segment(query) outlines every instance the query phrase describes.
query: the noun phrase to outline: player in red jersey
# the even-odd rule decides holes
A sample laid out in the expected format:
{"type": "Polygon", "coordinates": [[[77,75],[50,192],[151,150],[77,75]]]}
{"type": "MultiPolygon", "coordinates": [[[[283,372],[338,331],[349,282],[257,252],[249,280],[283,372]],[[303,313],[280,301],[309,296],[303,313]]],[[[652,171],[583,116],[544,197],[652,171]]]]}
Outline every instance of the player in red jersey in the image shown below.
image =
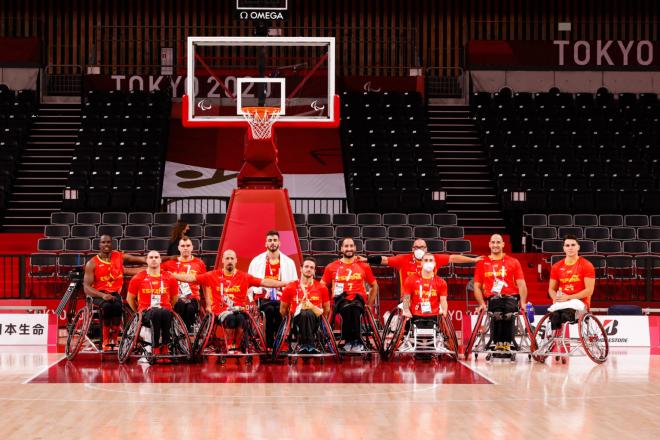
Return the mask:
{"type": "MultiPolygon", "coordinates": [[[[265,246],[267,251],[253,258],[248,269],[248,273],[254,277],[270,279],[283,281],[287,283],[298,280],[298,275],[296,270],[296,266],[293,260],[280,251],[280,240],[278,231],[271,230],[266,233],[266,241],[265,246]]],[[[275,289],[251,288],[249,292],[258,300],[259,308],[265,315],[265,335],[268,348],[273,346],[274,336],[282,321],[279,311],[282,292],[280,289],[275,289]]]]}
{"type": "Polygon", "coordinates": [[[527,289],[521,264],[517,259],[504,253],[504,240],[500,234],[493,234],[489,241],[490,255],[476,264],[474,282],[474,294],[479,306],[480,311],[485,309],[494,314],[495,319],[492,320],[491,339],[495,345],[495,349],[500,348],[506,350],[510,349],[510,344],[514,343],[514,318],[520,310],[524,310],[527,298],[527,289]]]}
{"type": "Polygon", "coordinates": [[[248,289],[252,287],[282,288],[286,286],[285,282],[269,279],[262,279],[254,277],[245,272],[236,269],[237,256],[233,250],[225,250],[222,256],[223,269],[210,271],[203,274],[186,274],[178,273],[173,275],[177,280],[190,283],[195,283],[211,288],[206,290],[206,305],[208,313],[214,313],[225,329],[228,349],[232,351],[241,347],[236,343],[241,341],[246,320],[244,309],[249,304],[248,289]]]}
{"type": "Polygon", "coordinates": [[[83,282],[83,289],[86,295],[92,298],[93,303],[101,309],[103,317],[102,334],[102,341],[103,351],[117,345],[118,330],[123,312],[123,306],[121,292],[123,286],[124,274],[133,274],[142,269],[130,268],[124,269],[124,263],[135,264],[146,264],[145,257],[136,256],[113,250],[113,245],[112,237],[108,235],[101,235],[99,242],[99,253],[90,259],[86,264],[83,282]]]}
{"type": "Polygon", "coordinates": [[[433,254],[427,253],[422,257],[422,270],[420,274],[415,273],[408,277],[404,283],[403,298],[403,315],[410,318],[412,317],[413,321],[420,318],[427,319],[434,319],[438,324],[438,316],[447,314],[448,310],[447,295],[447,283],[441,278],[436,275],[436,260],[433,254]]]}
{"type": "MultiPolygon", "coordinates": [[[[192,241],[189,237],[185,236],[179,240],[178,248],[179,254],[175,259],[167,261],[161,265],[161,270],[167,271],[173,273],[201,274],[206,272],[206,267],[204,262],[200,259],[192,255],[193,247],[192,241]]],[[[192,283],[179,282],[178,300],[174,307],[175,312],[181,316],[189,331],[190,331],[199,312],[200,306],[200,285],[192,283]]]]}
{"type": "Polygon", "coordinates": [[[301,346],[299,353],[316,354],[319,352],[314,344],[314,336],[320,325],[320,315],[328,316],[330,312],[330,302],[328,290],[324,284],[314,279],[316,267],[316,260],[311,257],[306,257],[303,262],[301,270],[301,279],[291,282],[284,288],[280,303],[280,313],[283,318],[290,313],[293,318],[292,327],[297,334],[297,338],[301,346]]]}
{"type": "Polygon", "coordinates": [[[552,311],[551,322],[553,331],[559,329],[564,322],[573,322],[576,317],[576,311],[588,310],[590,306],[590,300],[594,290],[595,282],[595,269],[591,262],[578,255],[580,247],[576,237],[568,234],[564,239],[563,247],[566,257],[552,266],[551,270],[548,293],[554,305],[569,306],[568,308],[563,308],[552,311]]]}
{"type": "MultiPolygon", "coordinates": [[[[428,251],[426,242],[422,239],[416,239],[413,244],[411,253],[394,256],[370,256],[365,260],[372,264],[380,264],[395,268],[399,272],[400,286],[403,295],[403,285],[406,279],[412,275],[420,274],[422,270],[422,258],[428,251]]],[[[436,269],[451,263],[475,263],[481,260],[482,256],[474,258],[456,254],[433,254],[434,256],[436,269]]]]}
{"type": "Polygon", "coordinates": [[[142,314],[143,322],[149,322],[152,330],[152,344],[153,354],[169,354],[168,346],[170,342],[170,331],[173,315],[173,306],[178,300],[178,283],[171,273],[160,270],[161,257],[158,251],[150,251],[147,255],[147,269],[140,272],[131,279],[128,289],[127,302],[133,310],[142,314]]]}
{"type": "Polygon", "coordinates": [[[352,238],[344,238],[341,243],[341,250],[342,258],[329,264],[325,269],[322,280],[326,286],[330,286],[334,303],[335,312],[342,316],[342,336],[345,341],[344,350],[359,352],[365,350],[360,333],[360,319],[366,305],[372,307],[378,295],[378,284],[369,265],[359,260],[355,254],[356,247],[352,238]],[[365,283],[371,285],[368,293],[365,287],[365,283]]]}

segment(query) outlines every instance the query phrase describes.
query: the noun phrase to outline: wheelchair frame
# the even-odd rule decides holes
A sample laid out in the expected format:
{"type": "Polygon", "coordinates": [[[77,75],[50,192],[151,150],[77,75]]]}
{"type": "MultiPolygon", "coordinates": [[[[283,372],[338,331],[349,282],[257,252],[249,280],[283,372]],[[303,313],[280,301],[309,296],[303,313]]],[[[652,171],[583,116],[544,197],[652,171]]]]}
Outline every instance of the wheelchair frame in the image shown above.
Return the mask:
{"type": "Polygon", "coordinates": [[[536,348],[536,341],[532,329],[525,312],[519,310],[514,327],[514,341],[518,346],[518,350],[500,351],[487,348],[492,342],[490,334],[491,321],[492,317],[486,310],[481,310],[477,318],[477,321],[465,347],[464,359],[468,360],[470,354],[474,352],[474,360],[478,359],[478,355],[485,353],[487,362],[494,357],[503,357],[508,358],[512,361],[516,361],[516,354],[526,354],[530,360],[536,348]]]}
{"type": "Polygon", "coordinates": [[[243,343],[246,349],[245,353],[228,353],[228,348],[224,336],[224,325],[217,323],[217,316],[213,313],[207,313],[204,317],[192,345],[191,354],[192,359],[196,360],[200,360],[204,357],[212,356],[217,357],[219,363],[224,364],[228,358],[246,358],[246,362],[251,363],[254,356],[260,356],[268,354],[264,335],[262,330],[254,316],[248,309],[238,311],[247,317],[248,324],[248,328],[243,330],[243,343]],[[220,338],[217,334],[218,326],[222,328],[223,334],[220,338]],[[252,353],[249,348],[255,348],[252,353]]]}
{"type": "Polygon", "coordinates": [[[135,313],[133,317],[124,327],[124,336],[119,344],[118,357],[120,363],[124,363],[131,357],[145,357],[150,364],[154,364],[161,359],[167,359],[173,361],[189,360],[191,356],[191,348],[190,337],[187,331],[185,324],[182,319],[176,312],[172,311],[173,315],[172,324],[170,328],[171,337],[169,346],[170,354],[166,355],[159,354],[157,355],[147,349],[153,343],[145,341],[140,338],[143,316],[142,312],[135,313]]]}
{"type": "MultiPolygon", "coordinates": [[[[115,354],[118,350],[112,350],[104,351],[90,335],[90,330],[92,323],[95,319],[94,315],[96,312],[100,333],[102,336],[103,328],[103,314],[102,309],[94,305],[92,297],[86,297],[86,304],[76,313],[71,321],[67,326],[68,333],[65,348],[65,354],[68,360],[73,361],[78,354],[101,354],[101,359],[103,362],[105,354],[115,354]]],[[[133,312],[126,304],[122,304],[123,311],[122,322],[119,327],[120,335],[123,339],[123,324],[132,318],[133,312]]],[[[75,298],[70,304],[75,304],[75,298]]]]}
{"type": "MultiPolygon", "coordinates": [[[[379,328],[376,320],[371,310],[371,307],[365,304],[365,308],[360,318],[360,338],[367,350],[362,352],[350,352],[342,349],[346,342],[343,338],[341,332],[341,325],[339,331],[333,331],[339,350],[342,355],[368,357],[369,355],[382,352],[382,340],[379,328]]],[[[341,313],[335,312],[333,307],[330,323],[334,323],[338,316],[341,322],[341,313]]]]}
{"type": "Polygon", "coordinates": [[[576,319],[578,327],[578,337],[569,337],[569,326],[576,323],[568,322],[563,322],[561,329],[552,331],[550,319],[552,312],[545,314],[535,329],[534,337],[539,347],[532,353],[535,360],[542,363],[550,356],[554,356],[556,360],[561,360],[565,364],[567,357],[573,356],[582,351],[594,362],[600,364],[605,362],[609,354],[609,344],[606,332],[599,319],[588,311],[582,312],[576,311],[576,319]]]}
{"type": "Polygon", "coordinates": [[[276,334],[273,346],[272,359],[274,362],[282,353],[285,342],[288,347],[286,355],[290,364],[295,364],[298,358],[318,358],[322,364],[325,357],[333,357],[336,362],[341,362],[342,356],[340,352],[331,327],[324,315],[320,315],[321,319],[319,328],[315,336],[315,346],[322,352],[318,354],[303,354],[298,352],[299,346],[296,340],[295,346],[292,342],[293,334],[291,330],[293,319],[289,313],[283,320],[276,334]]]}
{"type": "Polygon", "coordinates": [[[430,355],[435,358],[445,355],[451,356],[454,361],[458,361],[458,340],[451,319],[446,316],[441,316],[438,322],[431,329],[419,328],[413,323],[411,319],[403,316],[403,311],[400,307],[396,307],[391,312],[384,327],[382,336],[383,346],[381,353],[384,360],[392,359],[396,355],[430,355]],[[412,349],[401,350],[401,346],[406,343],[412,344],[412,349]]]}

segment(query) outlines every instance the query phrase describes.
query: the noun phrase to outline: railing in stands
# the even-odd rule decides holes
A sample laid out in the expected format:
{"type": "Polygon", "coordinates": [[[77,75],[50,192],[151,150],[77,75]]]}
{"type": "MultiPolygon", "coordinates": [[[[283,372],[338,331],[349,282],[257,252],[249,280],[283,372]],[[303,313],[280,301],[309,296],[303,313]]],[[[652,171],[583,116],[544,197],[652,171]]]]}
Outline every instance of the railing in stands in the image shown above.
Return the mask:
{"type": "Polygon", "coordinates": [[[466,85],[466,79],[463,68],[456,66],[448,67],[432,67],[425,69],[425,82],[427,98],[449,98],[464,99],[467,88],[466,85]]]}
{"type": "MultiPolygon", "coordinates": [[[[167,197],[161,199],[161,211],[166,212],[177,213],[177,214],[193,212],[198,213],[226,213],[229,202],[229,197],[167,197]]],[[[332,214],[349,212],[346,198],[290,198],[293,213],[301,213],[308,214],[315,213],[332,214]]]]}
{"type": "Polygon", "coordinates": [[[2,254],[0,257],[0,299],[21,299],[26,298],[26,287],[29,259],[29,255],[21,254],[2,254]]]}
{"type": "Polygon", "coordinates": [[[44,77],[45,85],[44,89],[47,95],[68,96],[80,96],[82,92],[82,83],[83,71],[81,65],[69,64],[71,65],[47,65],[44,77]]]}

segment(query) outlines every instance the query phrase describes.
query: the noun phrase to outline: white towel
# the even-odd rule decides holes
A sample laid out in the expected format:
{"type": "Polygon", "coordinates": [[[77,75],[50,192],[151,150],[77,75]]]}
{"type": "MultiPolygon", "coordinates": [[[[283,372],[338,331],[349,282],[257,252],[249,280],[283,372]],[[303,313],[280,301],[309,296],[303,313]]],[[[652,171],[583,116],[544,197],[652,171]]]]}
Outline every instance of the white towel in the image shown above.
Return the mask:
{"type": "Polygon", "coordinates": [[[577,299],[572,299],[567,301],[561,302],[557,302],[551,305],[548,309],[549,312],[553,312],[558,310],[569,309],[574,309],[580,311],[585,311],[585,304],[581,300],[577,299]]]}

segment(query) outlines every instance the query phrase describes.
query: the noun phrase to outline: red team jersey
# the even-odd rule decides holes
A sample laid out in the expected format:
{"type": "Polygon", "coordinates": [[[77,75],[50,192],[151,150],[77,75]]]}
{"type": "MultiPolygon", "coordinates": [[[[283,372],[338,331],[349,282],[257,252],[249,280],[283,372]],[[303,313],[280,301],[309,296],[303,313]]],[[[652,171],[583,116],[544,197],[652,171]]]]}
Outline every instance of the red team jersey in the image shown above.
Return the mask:
{"type": "MultiPolygon", "coordinates": [[[[161,265],[161,270],[167,271],[172,273],[185,274],[201,274],[206,272],[206,267],[204,262],[200,259],[196,257],[192,257],[190,260],[184,261],[180,259],[183,257],[179,257],[175,260],[170,260],[162,264],[161,265]]],[[[184,288],[182,285],[188,284],[191,292],[188,298],[193,299],[200,300],[200,288],[198,283],[187,283],[179,282],[179,290],[180,296],[184,296],[184,288]]]]}
{"type": "Polygon", "coordinates": [[[403,295],[411,295],[410,308],[412,315],[425,317],[430,316],[438,316],[441,296],[447,296],[447,283],[437,275],[430,278],[425,278],[420,274],[413,274],[404,281],[403,295]]]}
{"type": "MultiPolygon", "coordinates": [[[[281,263],[279,259],[276,264],[271,264],[270,259],[266,257],[266,265],[264,275],[264,279],[268,279],[279,280],[281,263]]],[[[266,294],[271,290],[267,288],[265,288],[254,290],[254,298],[263,298],[267,296],[266,294]]],[[[274,289],[276,293],[277,300],[280,300],[282,292],[278,289],[274,289]]]]}
{"type": "Polygon", "coordinates": [[[503,281],[507,284],[501,290],[501,295],[516,295],[519,293],[516,280],[524,280],[524,275],[522,267],[517,259],[504,254],[502,259],[497,260],[493,260],[489,257],[487,257],[477,263],[475,269],[474,282],[482,284],[482,289],[485,299],[493,296],[492,290],[495,278],[503,281]]]}
{"type": "Polygon", "coordinates": [[[137,273],[131,280],[128,289],[128,293],[137,297],[138,303],[138,313],[150,308],[158,306],[172,311],[171,298],[178,293],[178,281],[168,272],[163,272],[158,276],[154,276],[148,275],[147,270],[137,273]]]}
{"type": "MultiPolygon", "coordinates": [[[[300,281],[295,281],[288,284],[283,291],[281,301],[290,305],[289,312],[293,316],[298,305],[303,299],[305,294],[300,285],[300,281]]],[[[314,280],[312,285],[307,290],[307,297],[313,305],[318,307],[323,308],[323,304],[329,302],[329,293],[327,288],[323,284],[318,281],[314,280]]]]}
{"type": "MultiPolygon", "coordinates": [[[[558,289],[565,294],[575,294],[585,289],[584,278],[595,278],[595,269],[591,262],[582,257],[578,257],[578,260],[573,264],[567,265],[564,259],[554,264],[551,270],[550,278],[558,281],[558,289]]],[[[588,309],[590,306],[590,297],[580,299],[585,303],[588,309]]]]}
{"type": "Polygon", "coordinates": [[[120,293],[123,285],[123,276],[124,272],[123,265],[123,253],[118,251],[112,251],[110,261],[102,260],[97,254],[94,258],[95,263],[93,288],[106,293],[120,293]]]}
{"type": "MultiPolygon", "coordinates": [[[[408,277],[417,274],[421,274],[422,270],[422,261],[416,259],[412,253],[390,257],[389,256],[387,266],[397,269],[399,273],[401,292],[403,291],[404,284],[408,277]]],[[[436,270],[440,267],[449,264],[450,255],[446,254],[434,254],[436,270]]]]}
{"type": "Polygon", "coordinates": [[[247,292],[250,287],[259,287],[263,280],[236,269],[232,275],[226,275],[222,269],[208,272],[196,276],[197,282],[201,285],[211,287],[212,291],[212,312],[217,315],[225,311],[231,305],[239,307],[246,307],[249,301],[247,292]],[[223,295],[229,300],[231,304],[229,304],[223,299],[223,295]]]}
{"type": "Polygon", "coordinates": [[[366,303],[367,295],[364,283],[371,284],[375,282],[375,278],[369,264],[356,261],[347,265],[340,260],[336,260],[328,265],[325,269],[322,279],[323,282],[332,289],[332,295],[336,296],[344,292],[348,293],[346,299],[350,300],[354,300],[357,294],[362,296],[366,303]]]}

